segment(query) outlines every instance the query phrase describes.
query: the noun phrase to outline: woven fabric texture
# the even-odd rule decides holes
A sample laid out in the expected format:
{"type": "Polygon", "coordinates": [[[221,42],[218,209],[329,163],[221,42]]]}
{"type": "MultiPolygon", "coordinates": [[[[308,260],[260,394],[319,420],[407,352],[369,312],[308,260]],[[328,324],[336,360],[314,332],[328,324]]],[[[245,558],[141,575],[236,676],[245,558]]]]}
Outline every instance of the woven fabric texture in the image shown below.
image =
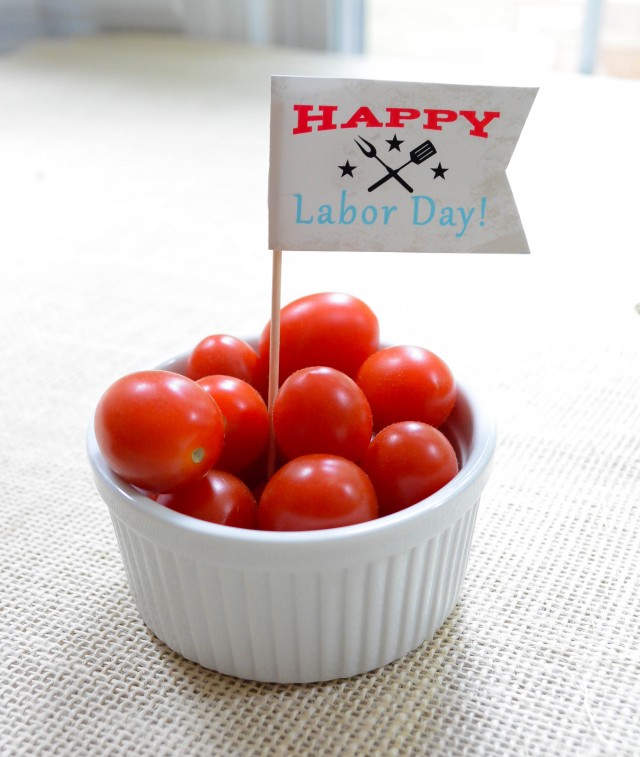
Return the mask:
{"type": "Polygon", "coordinates": [[[229,678],[187,662],[156,639],[141,621],[131,598],[106,507],[94,488],[84,450],[84,436],[98,397],[115,377],[188,348],[210,332],[258,333],[269,317],[270,289],[265,210],[269,73],[343,70],[296,54],[220,51],[193,43],[143,39],[52,43],[0,60],[0,150],[6,152],[0,181],[1,221],[0,326],[3,347],[0,380],[0,755],[13,755],[473,755],[640,755],[640,359],[639,268],[634,244],[632,190],[639,168],[636,156],[623,163],[624,144],[632,145],[638,87],[579,83],[568,91],[562,82],[542,96],[514,175],[533,254],[527,257],[392,256],[285,255],[283,300],[326,289],[348,290],[368,301],[379,315],[384,334],[432,348],[483,386],[498,415],[499,445],[492,477],[482,499],[466,580],[456,609],[435,636],[403,659],[352,679],[305,685],[260,684],[229,678]],[[594,199],[579,144],[573,144],[570,112],[587,112],[593,99],[629,109],[628,128],[608,136],[609,163],[618,165],[617,195],[594,199]],[[547,167],[562,164],[565,180],[548,183],[547,167]],[[242,222],[239,200],[254,213],[255,223],[242,222]],[[562,114],[553,133],[544,116],[554,110],[562,114]],[[240,85],[225,83],[235,69],[240,85]],[[563,217],[548,210],[565,204],[563,217]]]}

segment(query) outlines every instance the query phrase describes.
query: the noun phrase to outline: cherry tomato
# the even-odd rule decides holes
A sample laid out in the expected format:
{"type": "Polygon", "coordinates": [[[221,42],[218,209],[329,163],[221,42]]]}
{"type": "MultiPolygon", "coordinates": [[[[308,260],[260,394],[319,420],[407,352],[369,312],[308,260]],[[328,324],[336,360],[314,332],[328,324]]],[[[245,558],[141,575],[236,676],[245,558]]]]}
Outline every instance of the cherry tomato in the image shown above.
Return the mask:
{"type": "Polygon", "coordinates": [[[223,450],[216,464],[217,468],[235,473],[239,472],[256,461],[266,449],[269,439],[269,420],[267,406],[257,390],[243,380],[230,376],[216,375],[202,378],[196,382],[214,398],[220,408],[225,419],[225,438],[223,450]]]}
{"type": "Polygon", "coordinates": [[[386,427],[372,441],[361,464],[373,483],[378,498],[380,515],[387,515],[419,502],[439,490],[458,473],[458,465],[456,455],[452,445],[442,432],[427,424],[416,422],[399,422],[386,427]]]}
{"type": "Polygon", "coordinates": [[[250,345],[242,340],[230,335],[217,334],[208,336],[199,342],[190,354],[186,372],[189,377],[195,380],[211,375],[219,374],[233,376],[251,384],[258,359],[258,354],[250,345]]]}
{"type": "Polygon", "coordinates": [[[274,432],[278,446],[286,459],[313,453],[324,453],[338,455],[359,463],[371,440],[372,428],[372,417],[371,410],[364,394],[354,381],[345,374],[330,367],[312,367],[298,370],[287,378],[275,399],[273,413],[274,432]]]}
{"type": "MultiPolygon", "coordinates": [[[[373,312],[364,302],[350,295],[337,293],[320,293],[306,296],[292,302],[282,308],[280,316],[280,346],[279,379],[281,383],[296,370],[307,367],[318,366],[334,367],[354,379],[360,366],[367,357],[379,348],[379,327],[377,318],[373,312]]],[[[268,364],[270,339],[270,324],[266,325],[259,342],[259,354],[263,365],[268,364]]]]}
{"type": "Polygon", "coordinates": [[[377,351],[364,362],[359,371],[357,381],[368,400],[373,414],[374,430],[379,430],[392,423],[408,420],[417,421],[438,427],[444,422],[453,408],[456,398],[456,386],[451,370],[437,355],[421,347],[409,346],[395,346],[377,351]]]}
{"type": "Polygon", "coordinates": [[[265,487],[258,506],[258,526],[264,530],[287,531],[315,530],[350,525],[374,519],[378,511],[376,496],[372,483],[361,468],[347,459],[332,455],[312,454],[299,457],[287,463],[274,474],[265,487]]]}
{"type": "Polygon", "coordinates": [[[96,409],[94,422],[97,441],[102,454],[112,470],[133,485],[152,492],[165,492],[203,477],[217,460],[223,448],[224,436],[224,417],[214,399],[191,379],[169,371],[140,371],[121,378],[109,387],[100,400],[96,409]]]}
{"type": "Polygon", "coordinates": [[[158,495],[155,501],[173,510],[209,522],[241,528],[253,529],[257,527],[257,503],[251,492],[243,482],[231,473],[218,470],[210,470],[202,479],[168,493],[158,495]]]}
{"type": "Polygon", "coordinates": [[[263,398],[268,403],[269,373],[269,356],[264,357],[260,354],[253,376],[252,384],[263,398]]]}

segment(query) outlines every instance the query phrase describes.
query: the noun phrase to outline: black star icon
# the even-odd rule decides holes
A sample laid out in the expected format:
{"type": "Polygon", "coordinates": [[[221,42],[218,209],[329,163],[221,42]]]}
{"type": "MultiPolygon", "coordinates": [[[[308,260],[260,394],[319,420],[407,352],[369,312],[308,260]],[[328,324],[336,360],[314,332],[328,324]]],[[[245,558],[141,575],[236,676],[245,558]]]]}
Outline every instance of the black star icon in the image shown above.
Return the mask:
{"type": "Polygon", "coordinates": [[[343,177],[346,175],[353,177],[353,170],[357,167],[355,166],[350,165],[348,159],[344,165],[337,166],[342,170],[342,172],[341,176],[343,177]]]}
{"type": "Polygon", "coordinates": [[[394,149],[400,151],[400,146],[403,142],[405,140],[399,140],[395,134],[394,135],[393,139],[389,140],[385,140],[390,145],[389,150],[390,151],[394,149]]]}
{"type": "Polygon", "coordinates": [[[438,177],[443,179],[447,178],[444,176],[445,172],[449,170],[448,168],[443,168],[440,162],[437,167],[438,168],[432,168],[430,169],[434,172],[434,176],[433,179],[438,178],[438,177]]]}

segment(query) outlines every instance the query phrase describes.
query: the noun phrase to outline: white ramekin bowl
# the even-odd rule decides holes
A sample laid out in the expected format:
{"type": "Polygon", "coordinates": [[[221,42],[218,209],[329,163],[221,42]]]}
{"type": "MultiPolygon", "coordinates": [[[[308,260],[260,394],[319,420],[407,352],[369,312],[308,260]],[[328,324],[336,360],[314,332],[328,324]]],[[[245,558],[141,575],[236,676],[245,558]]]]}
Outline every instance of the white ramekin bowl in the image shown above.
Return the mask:
{"type": "MultiPolygon", "coordinates": [[[[430,639],[456,606],[464,577],[481,493],[488,479],[496,443],[496,426],[470,388],[458,380],[458,402],[443,429],[456,448],[462,465],[459,474],[437,493],[412,507],[376,520],[352,526],[308,532],[260,532],[216,525],[174,512],[145,497],[111,471],[99,451],[91,422],[87,433],[87,450],[97,489],[108,506],[133,597],[144,622],[170,648],[205,667],[244,679],[287,683],[320,681],[354,676],[396,660],[430,639]]],[[[183,373],[188,355],[183,354],[157,367],[183,373]]]]}

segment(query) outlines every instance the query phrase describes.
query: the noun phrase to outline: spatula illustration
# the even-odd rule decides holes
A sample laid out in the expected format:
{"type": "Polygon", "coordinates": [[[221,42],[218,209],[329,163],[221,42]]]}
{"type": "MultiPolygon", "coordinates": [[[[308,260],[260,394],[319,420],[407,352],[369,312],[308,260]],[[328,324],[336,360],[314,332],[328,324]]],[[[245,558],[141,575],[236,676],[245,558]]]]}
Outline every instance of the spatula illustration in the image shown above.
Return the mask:
{"type": "Polygon", "coordinates": [[[370,192],[374,190],[392,178],[400,179],[397,173],[410,164],[414,163],[418,165],[435,155],[437,151],[431,141],[427,140],[412,150],[409,154],[410,160],[405,163],[396,169],[388,169],[389,173],[378,181],[369,187],[370,192]]]}

